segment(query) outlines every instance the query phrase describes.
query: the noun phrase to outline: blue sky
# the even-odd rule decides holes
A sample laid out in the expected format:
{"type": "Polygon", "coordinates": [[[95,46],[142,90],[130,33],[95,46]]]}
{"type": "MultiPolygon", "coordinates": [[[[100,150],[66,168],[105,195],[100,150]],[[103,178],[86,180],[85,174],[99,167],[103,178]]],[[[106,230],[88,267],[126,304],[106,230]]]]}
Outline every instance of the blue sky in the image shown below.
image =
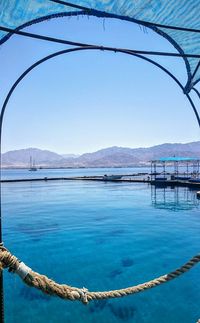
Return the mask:
{"type": "MultiPolygon", "coordinates": [[[[123,54],[97,51],[85,51],[61,56],[47,62],[37,68],[22,81],[15,91],[9,102],[5,116],[3,132],[3,151],[32,147],[51,150],[60,153],[79,153],[90,152],[103,148],[112,146],[137,147],[145,147],[168,142],[187,142],[199,140],[199,128],[193,112],[187,99],[173,80],[162,71],[150,64],[140,59],[123,54]]],[[[171,44],[163,38],[150,30],[144,29],[133,23],[111,19],[105,20],[97,18],[75,17],[54,19],[30,27],[25,30],[71,40],[96,44],[128,48],[152,50],[175,51],[171,44]]],[[[31,64],[46,55],[58,50],[66,48],[66,46],[17,36],[12,36],[0,49],[1,71],[0,75],[1,93],[0,99],[2,103],[9,88],[18,76],[31,64]]],[[[175,73],[181,82],[186,83],[186,70],[181,58],[157,57],[156,60],[175,73]]]]}

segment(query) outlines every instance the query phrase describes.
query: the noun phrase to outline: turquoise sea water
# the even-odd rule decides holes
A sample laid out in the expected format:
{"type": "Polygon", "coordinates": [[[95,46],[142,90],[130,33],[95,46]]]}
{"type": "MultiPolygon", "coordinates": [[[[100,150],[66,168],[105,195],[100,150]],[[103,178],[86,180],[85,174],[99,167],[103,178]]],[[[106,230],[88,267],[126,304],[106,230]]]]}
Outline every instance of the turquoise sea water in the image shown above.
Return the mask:
{"type": "MultiPolygon", "coordinates": [[[[3,184],[3,237],[5,245],[17,256],[34,270],[45,274],[59,282],[79,287],[86,287],[91,290],[103,290],[120,288],[137,284],[174,270],[200,251],[200,206],[195,193],[184,188],[176,190],[168,188],[155,190],[146,184],[74,181],[60,181],[58,182],[35,182],[3,184]]],[[[188,273],[175,280],[154,289],[120,299],[92,302],[86,307],[82,303],[66,301],[46,296],[35,290],[24,285],[16,275],[5,272],[4,276],[5,294],[5,318],[8,323],[28,322],[39,323],[54,322],[83,323],[118,323],[122,322],[151,323],[194,323],[200,316],[200,269],[199,264],[188,273]]]]}

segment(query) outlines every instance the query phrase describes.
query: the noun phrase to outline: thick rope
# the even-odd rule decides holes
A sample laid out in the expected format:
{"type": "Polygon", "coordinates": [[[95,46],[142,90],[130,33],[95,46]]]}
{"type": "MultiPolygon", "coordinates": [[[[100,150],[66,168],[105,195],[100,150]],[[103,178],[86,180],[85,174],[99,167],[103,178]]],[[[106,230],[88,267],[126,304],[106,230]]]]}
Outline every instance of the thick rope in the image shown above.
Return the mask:
{"type": "Polygon", "coordinates": [[[23,263],[21,262],[4,247],[0,245],[0,270],[7,268],[12,272],[18,274],[27,285],[34,287],[49,295],[57,296],[63,299],[73,300],[77,300],[81,301],[85,304],[92,300],[98,300],[102,299],[122,297],[128,295],[138,293],[143,291],[160,285],[174,279],[190,270],[193,266],[200,262],[200,254],[195,256],[185,264],[171,273],[164,275],[144,283],[134,286],[122,289],[116,290],[107,291],[99,292],[91,292],[84,288],[77,288],[66,285],[61,285],[52,280],[45,276],[33,271],[23,263]]]}

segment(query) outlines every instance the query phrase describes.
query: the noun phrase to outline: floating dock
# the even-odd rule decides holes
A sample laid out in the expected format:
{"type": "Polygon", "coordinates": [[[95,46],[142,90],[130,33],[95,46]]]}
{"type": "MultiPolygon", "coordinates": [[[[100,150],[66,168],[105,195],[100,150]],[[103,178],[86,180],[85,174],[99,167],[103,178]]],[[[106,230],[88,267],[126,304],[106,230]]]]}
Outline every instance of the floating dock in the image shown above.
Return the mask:
{"type": "Polygon", "coordinates": [[[51,177],[35,178],[17,179],[5,179],[1,180],[1,183],[7,183],[26,182],[42,181],[46,181],[71,180],[83,180],[92,181],[115,182],[146,182],[150,183],[151,181],[147,179],[135,179],[131,178],[113,179],[106,179],[102,177],[104,176],[76,176],[74,177],[51,177]]]}
{"type": "MultiPolygon", "coordinates": [[[[118,179],[107,180],[102,176],[87,176],[65,177],[51,177],[20,179],[5,179],[1,180],[1,183],[7,183],[28,182],[49,181],[63,181],[68,180],[66,181],[80,180],[92,181],[113,182],[121,182],[140,183],[149,183],[149,184],[161,187],[173,187],[178,186],[189,187],[195,189],[199,189],[200,187],[200,182],[191,182],[187,180],[153,180],[146,178],[130,178],[130,176],[134,177],[139,175],[124,175],[124,178],[118,179]]],[[[199,198],[200,196],[200,190],[199,193],[199,198]]]]}

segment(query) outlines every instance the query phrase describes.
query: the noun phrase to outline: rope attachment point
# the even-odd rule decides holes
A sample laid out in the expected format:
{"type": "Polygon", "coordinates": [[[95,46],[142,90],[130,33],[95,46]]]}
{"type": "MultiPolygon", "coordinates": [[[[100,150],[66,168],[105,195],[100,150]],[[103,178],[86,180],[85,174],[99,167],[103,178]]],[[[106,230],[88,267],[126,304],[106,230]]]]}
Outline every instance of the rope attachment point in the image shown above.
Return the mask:
{"type": "Polygon", "coordinates": [[[15,273],[19,275],[19,276],[22,280],[26,280],[25,279],[27,276],[32,270],[31,268],[27,266],[22,262],[20,262],[19,265],[15,271],[15,273]]]}

